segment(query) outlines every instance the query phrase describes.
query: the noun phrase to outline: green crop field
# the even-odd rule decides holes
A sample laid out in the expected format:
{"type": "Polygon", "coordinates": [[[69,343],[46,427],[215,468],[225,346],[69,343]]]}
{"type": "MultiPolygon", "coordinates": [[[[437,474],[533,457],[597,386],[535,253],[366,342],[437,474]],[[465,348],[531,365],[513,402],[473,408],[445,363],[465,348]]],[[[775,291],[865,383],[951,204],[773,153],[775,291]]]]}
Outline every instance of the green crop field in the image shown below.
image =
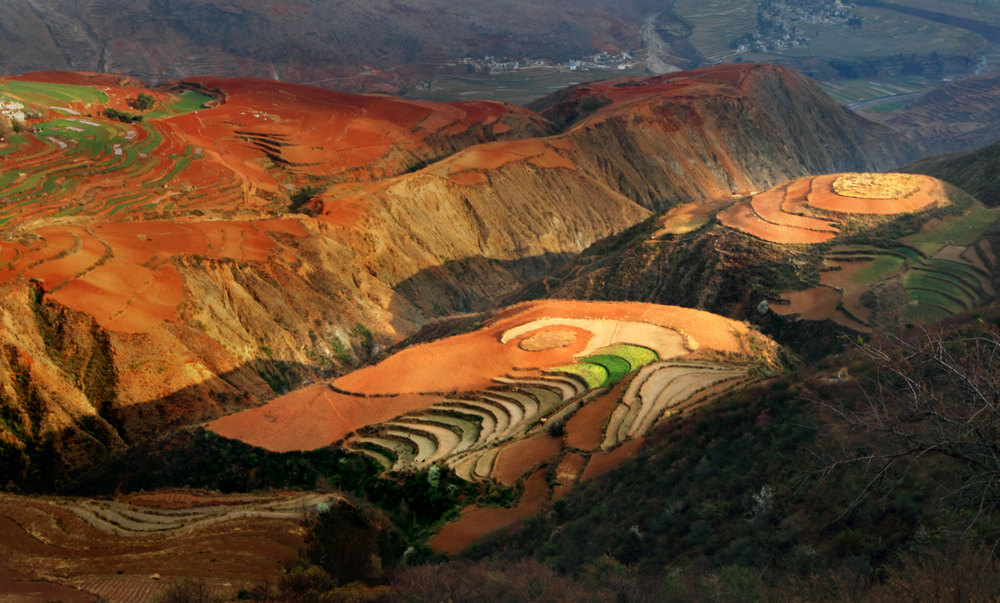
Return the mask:
{"type": "Polygon", "coordinates": [[[583,379],[589,389],[595,389],[604,385],[608,382],[609,374],[607,369],[597,364],[580,363],[552,368],[550,372],[565,373],[575,375],[583,379]]]}
{"type": "Polygon", "coordinates": [[[616,344],[595,351],[595,355],[612,355],[625,359],[630,365],[632,370],[636,370],[651,363],[659,360],[658,354],[654,351],[645,347],[632,344],[616,344]]]}
{"type": "Polygon", "coordinates": [[[109,99],[106,94],[91,87],[67,84],[15,81],[0,82],[0,96],[14,97],[26,103],[45,106],[55,103],[77,102],[90,103],[107,103],[109,99]]]}
{"type": "Polygon", "coordinates": [[[906,264],[904,259],[894,255],[882,254],[877,257],[852,275],[851,280],[861,283],[874,283],[882,280],[902,270],[906,264]]]}
{"type": "Polygon", "coordinates": [[[428,88],[410,89],[402,95],[408,99],[444,102],[465,99],[482,99],[503,101],[515,104],[526,104],[560,89],[579,83],[642,74],[644,69],[638,66],[632,70],[598,69],[587,71],[572,71],[564,67],[529,67],[501,74],[468,76],[442,75],[434,76],[430,79],[428,88]]]}
{"type": "Polygon", "coordinates": [[[196,111],[205,108],[214,97],[202,93],[194,90],[184,90],[179,93],[175,94],[176,100],[166,105],[161,110],[150,111],[143,114],[145,120],[151,120],[167,118],[196,111]]]}
{"type": "Polygon", "coordinates": [[[932,229],[922,230],[903,239],[905,243],[912,245],[928,255],[932,255],[948,244],[962,246],[967,246],[975,243],[978,239],[995,225],[1000,217],[1000,208],[988,208],[976,205],[964,214],[959,216],[950,216],[935,224],[932,229]]]}
{"type": "Polygon", "coordinates": [[[674,6],[674,13],[685,21],[693,28],[689,41],[709,62],[718,61],[735,54],[728,44],[745,33],[757,31],[757,17],[755,7],[741,0],[678,0],[674,6]]]}
{"type": "Polygon", "coordinates": [[[582,359],[581,362],[591,364],[595,364],[604,368],[607,372],[607,381],[601,385],[612,385],[621,381],[632,369],[630,363],[625,359],[615,355],[593,355],[582,359]]]}

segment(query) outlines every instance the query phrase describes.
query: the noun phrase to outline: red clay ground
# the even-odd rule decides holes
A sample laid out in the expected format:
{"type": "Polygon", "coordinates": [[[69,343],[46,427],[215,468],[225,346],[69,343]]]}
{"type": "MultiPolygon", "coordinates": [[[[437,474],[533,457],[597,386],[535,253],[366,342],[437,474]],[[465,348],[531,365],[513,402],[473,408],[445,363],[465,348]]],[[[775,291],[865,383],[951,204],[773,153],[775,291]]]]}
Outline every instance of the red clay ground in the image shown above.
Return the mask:
{"type": "Polygon", "coordinates": [[[541,433],[532,437],[511,443],[503,446],[494,462],[494,467],[490,475],[500,482],[511,486],[526,472],[543,461],[553,456],[562,450],[562,442],[557,438],[545,433],[541,433]]]}
{"type": "Polygon", "coordinates": [[[40,238],[30,245],[8,241],[0,243],[4,256],[12,258],[10,266],[0,272],[0,282],[35,279],[52,298],[69,308],[89,314],[104,328],[121,332],[148,332],[157,325],[176,318],[176,310],[184,299],[184,282],[172,263],[174,258],[197,255],[209,258],[259,262],[274,261],[285,246],[270,237],[270,233],[303,237],[308,233],[297,220],[289,219],[246,222],[199,222],[189,223],[158,221],[97,223],[87,227],[43,227],[33,232],[40,238]]]}
{"type": "MultiPolygon", "coordinates": [[[[266,579],[275,579],[296,561],[305,539],[296,511],[281,517],[252,516],[240,519],[240,513],[264,510],[266,505],[287,499],[293,507],[298,504],[294,498],[260,496],[226,501],[226,497],[216,495],[211,505],[213,516],[223,519],[195,524],[189,529],[117,534],[114,530],[130,530],[128,519],[118,518],[112,523],[102,523],[92,509],[106,503],[81,499],[35,498],[1,494],[0,507],[0,601],[35,601],[50,598],[71,601],[94,601],[97,594],[111,601],[138,602],[152,600],[166,585],[186,577],[201,578],[230,598],[238,589],[266,579]]],[[[190,505],[182,508],[198,510],[190,505]]]]}
{"type": "Polygon", "coordinates": [[[376,395],[480,390],[488,387],[494,377],[506,375],[519,368],[544,369],[572,362],[574,355],[582,351],[587,343],[582,337],[567,347],[537,352],[529,352],[519,348],[516,340],[503,344],[501,338],[506,331],[536,320],[555,318],[617,320],[649,323],[692,334],[702,346],[712,349],[737,353],[743,350],[738,336],[747,333],[746,324],[702,311],[678,307],[639,303],[543,300],[516,305],[498,314],[478,331],[408,348],[374,366],[365,368],[335,380],[334,386],[345,391],[376,395]]]}
{"type": "Polygon", "coordinates": [[[570,419],[565,426],[567,447],[590,451],[598,449],[604,437],[603,431],[605,423],[617,404],[621,399],[625,389],[624,383],[620,383],[608,392],[591,402],[582,406],[570,419]]]}
{"type": "Polygon", "coordinates": [[[537,513],[548,500],[548,487],[546,483],[546,468],[541,468],[524,480],[524,490],[517,505],[511,508],[470,507],[464,510],[457,521],[447,524],[430,540],[430,544],[435,551],[450,554],[457,554],[479,539],[499,529],[515,525],[520,521],[537,513]]]}
{"type": "Polygon", "coordinates": [[[310,450],[326,446],[343,439],[350,433],[364,426],[392,419],[404,413],[429,407],[441,399],[440,395],[420,394],[379,397],[366,397],[352,396],[335,392],[326,384],[316,384],[284,395],[263,406],[223,417],[210,422],[207,426],[220,435],[275,451],[310,450]]]}
{"type": "Polygon", "coordinates": [[[583,481],[597,477],[606,473],[619,465],[626,460],[635,456],[643,447],[646,441],[642,438],[631,440],[622,444],[613,450],[592,455],[580,479],[583,481]]]}
{"type": "Polygon", "coordinates": [[[342,439],[353,430],[393,418],[404,413],[429,407],[448,393],[480,391],[492,386],[494,378],[573,363],[575,355],[586,349],[589,338],[581,331],[574,341],[564,346],[536,351],[523,350],[519,343],[535,335],[537,330],[525,332],[503,343],[504,334],[522,325],[555,317],[602,320],[612,319],[657,325],[696,335],[703,348],[738,353],[745,352],[744,343],[738,335],[747,335],[746,324],[697,310],[641,303],[544,300],[520,304],[498,313],[482,329],[402,350],[379,363],[336,379],[332,389],[323,384],[308,387],[283,396],[266,405],[215,420],[207,426],[221,435],[274,450],[302,450],[320,447],[342,439]]]}
{"type": "Polygon", "coordinates": [[[812,244],[824,242],[834,238],[839,231],[835,224],[836,214],[864,214],[893,215],[921,210],[949,203],[941,182],[927,176],[892,174],[832,174],[798,179],[740,201],[718,214],[719,221],[726,226],[767,241],[782,244],[812,244]],[[835,184],[844,194],[835,192],[835,184]]]}

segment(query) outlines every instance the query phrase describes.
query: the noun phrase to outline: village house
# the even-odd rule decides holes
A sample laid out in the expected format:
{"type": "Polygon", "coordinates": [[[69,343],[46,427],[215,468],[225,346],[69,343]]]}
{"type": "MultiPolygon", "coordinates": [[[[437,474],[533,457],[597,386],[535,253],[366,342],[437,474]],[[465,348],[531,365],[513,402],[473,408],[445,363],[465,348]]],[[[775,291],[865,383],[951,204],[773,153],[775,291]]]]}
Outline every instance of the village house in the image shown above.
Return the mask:
{"type": "Polygon", "coordinates": [[[21,102],[6,101],[0,100],[0,115],[1,115],[11,122],[15,121],[22,122],[26,120],[26,116],[24,112],[24,106],[21,102]]]}

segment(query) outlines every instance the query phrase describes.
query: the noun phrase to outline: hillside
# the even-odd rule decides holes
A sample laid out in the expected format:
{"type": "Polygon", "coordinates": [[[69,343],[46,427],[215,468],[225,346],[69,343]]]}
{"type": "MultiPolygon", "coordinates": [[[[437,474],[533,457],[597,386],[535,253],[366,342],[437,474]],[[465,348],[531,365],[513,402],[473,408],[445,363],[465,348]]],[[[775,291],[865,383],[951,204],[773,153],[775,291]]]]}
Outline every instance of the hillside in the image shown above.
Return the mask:
{"type": "Polygon", "coordinates": [[[377,91],[394,89],[412,77],[407,71],[427,72],[429,66],[467,56],[542,56],[563,60],[597,52],[639,48],[639,26],[645,13],[655,10],[651,2],[639,0],[614,5],[592,1],[577,3],[573,11],[563,11],[557,2],[528,3],[517,0],[463,3],[460,7],[441,1],[338,3],[334,6],[319,0],[293,0],[278,4],[258,1],[236,3],[217,0],[159,0],[125,3],[114,0],[81,3],[68,0],[14,0],[8,8],[0,45],[7,49],[2,67],[7,74],[36,70],[75,70],[117,73],[156,81],[198,75],[263,77],[302,82],[317,81],[341,89],[377,91]]]}
{"type": "Polygon", "coordinates": [[[997,167],[1000,162],[1000,142],[982,148],[963,153],[949,153],[928,157],[903,168],[905,171],[924,174],[939,178],[965,190],[989,207],[1000,206],[1000,191],[995,176],[997,167]]]}
{"type": "Polygon", "coordinates": [[[993,74],[983,74],[949,81],[908,102],[896,110],[871,112],[866,114],[869,118],[889,126],[923,145],[931,152],[958,152],[969,151],[992,144],[998,137],[996,125],[1000,109],[1000,76],[993,74]]]}
{"type": "Polygon", "coordinates": [[[653,217],[625,233],[602,241],[522,295],[586,299],[625,299],[693,307],[753,321],[799,351],[811,355],[828,350],[844,330],[866,333],[881,327],[891,328],[902,322],[925,322],[967,312],[993,300],[998,283],[995,256],[998,214],[957,189],[928,177],[907,175],[837,174],[797,179],[746,197],[683,205],[653,217]]]}
{"type": "Polygon", "coordinates": [[[3,331],[4,445],[13,462],[7,481],[48,480],[57,475],[37,472],[49,462],[72,468],[154,431],[254,405],[322,374],[341,372],[438,315],[484,309],[598,240],[678,202],[761,189],[817,170],[882,169],[913,159],[916,152],[892,134],[833,105],[813,83],[777,67],[743,65],[647,79],[616,81],[570,94],[606,96],[612,103],[583,119],[560,118],[556,107],[540,115],[500,103],[424,103],[351,95],[268,82],[199,78],[158,90],[107,76],[41,74],[3,81],[0,89],[38,113],[29,130],[8,135],[0,193],[9,202],[2,252],[3,306],[11,326],[3,331]],[[156,100],[142,122],[108,120],[103,109],[135,113],[131,103],[144,90],[156,100]],[[781,118],[766,108],[788,107],[781,118]]]}

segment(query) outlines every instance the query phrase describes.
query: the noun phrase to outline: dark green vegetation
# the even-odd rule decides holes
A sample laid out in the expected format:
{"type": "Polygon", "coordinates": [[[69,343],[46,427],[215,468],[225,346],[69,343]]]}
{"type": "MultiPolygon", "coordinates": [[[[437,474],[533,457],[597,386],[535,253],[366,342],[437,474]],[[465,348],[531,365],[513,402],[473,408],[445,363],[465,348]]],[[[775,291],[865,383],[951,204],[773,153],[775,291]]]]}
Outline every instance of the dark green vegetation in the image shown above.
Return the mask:
{"type": "Polygon", "coordinates": [[[915,163],[903,169],[910,172],[930,175],[956,185],[975,197],[989,207],[1000,206],[1000,180],[996,179],[997,170],[1000,165],[1000,142],[984,148],[966,153],[957,153],[934,156],[915,163]]]}
{"type": "Polygon", "coordinates": [[[596,567],[611,565],[619,575],[654,589],[652,600],[701,600],[722,584],[738,600],[778,599],[837,600],[849,596],[848,585],[872,596],[900,587],[893,582],[934,558],[943,566],[934,580],[960,570],[971,592],[997,578],[997,567],[986,554],[1000,539],[1000,516],[996,514],[1000,468],[989,450],[1000,422],[988,399],[977,399],[973,385],[984,392],[997,392],[996,329],[973,320],[929,339],[945,343],[947,353],[923,344],[927,335],[915,330],[901,340],[882,339],[757,387],[731,394],[704,412],[665,424],[652,435],[640,456],[601,478],[588,482],[516,530],[475,547],[472,558],[534,559],[585,582],[596,567]],[[927,387],[926,412],[912,417],[894,393],[902,378],[892,367],[927,387]],[[941,359],[969,367],[968,378],[938,379],[941,359]],[[977,558],[983,575],[951,565],[977,558]],[[885,402],[879,413],[869,413],[866,392],[885,402]],[[901,364],[914,358],[907,345],[925,350],[922,362],[901,364]],[[968,346],[968,338],[986,338],[978,349],[968,346]],[[834,378],[842,364],[851,378],[834,378]],[[954,422],[962,433],[944,431],[954,422]],[[957,402],[952,414],[944,400],[957,402]],[[967,418],[975,414],[975,428],[967,418]]]}
{"type": "Polygon", "coordinates": [[[343,491],[377,508],[390,519],[394,530],[414,543],[419,543],[437,523],[455,513],[458,509],[481,498],[486,501],[496,497],[487,487],[474,485],[456,478],[448,469],[434,466],[421,472],[384,476],[382,467],[365,456],[333,446],[307,452],[275,453],[223,438],[201,428],[189,428],[133,446],[126,452],[78,475],[62,488],[67,493],[92,496],[111,494],[115,491],[130,492],[170,487],[204,488],[224,492],[248,492],[277,489],[343,491]]]}
{"type": "Polygon", "coordinates": [[[107,118],[126,123],[135,123],[143,120],[143,116],[115,109],[109,107],[104,109],[103,114],[107,118]]]}

